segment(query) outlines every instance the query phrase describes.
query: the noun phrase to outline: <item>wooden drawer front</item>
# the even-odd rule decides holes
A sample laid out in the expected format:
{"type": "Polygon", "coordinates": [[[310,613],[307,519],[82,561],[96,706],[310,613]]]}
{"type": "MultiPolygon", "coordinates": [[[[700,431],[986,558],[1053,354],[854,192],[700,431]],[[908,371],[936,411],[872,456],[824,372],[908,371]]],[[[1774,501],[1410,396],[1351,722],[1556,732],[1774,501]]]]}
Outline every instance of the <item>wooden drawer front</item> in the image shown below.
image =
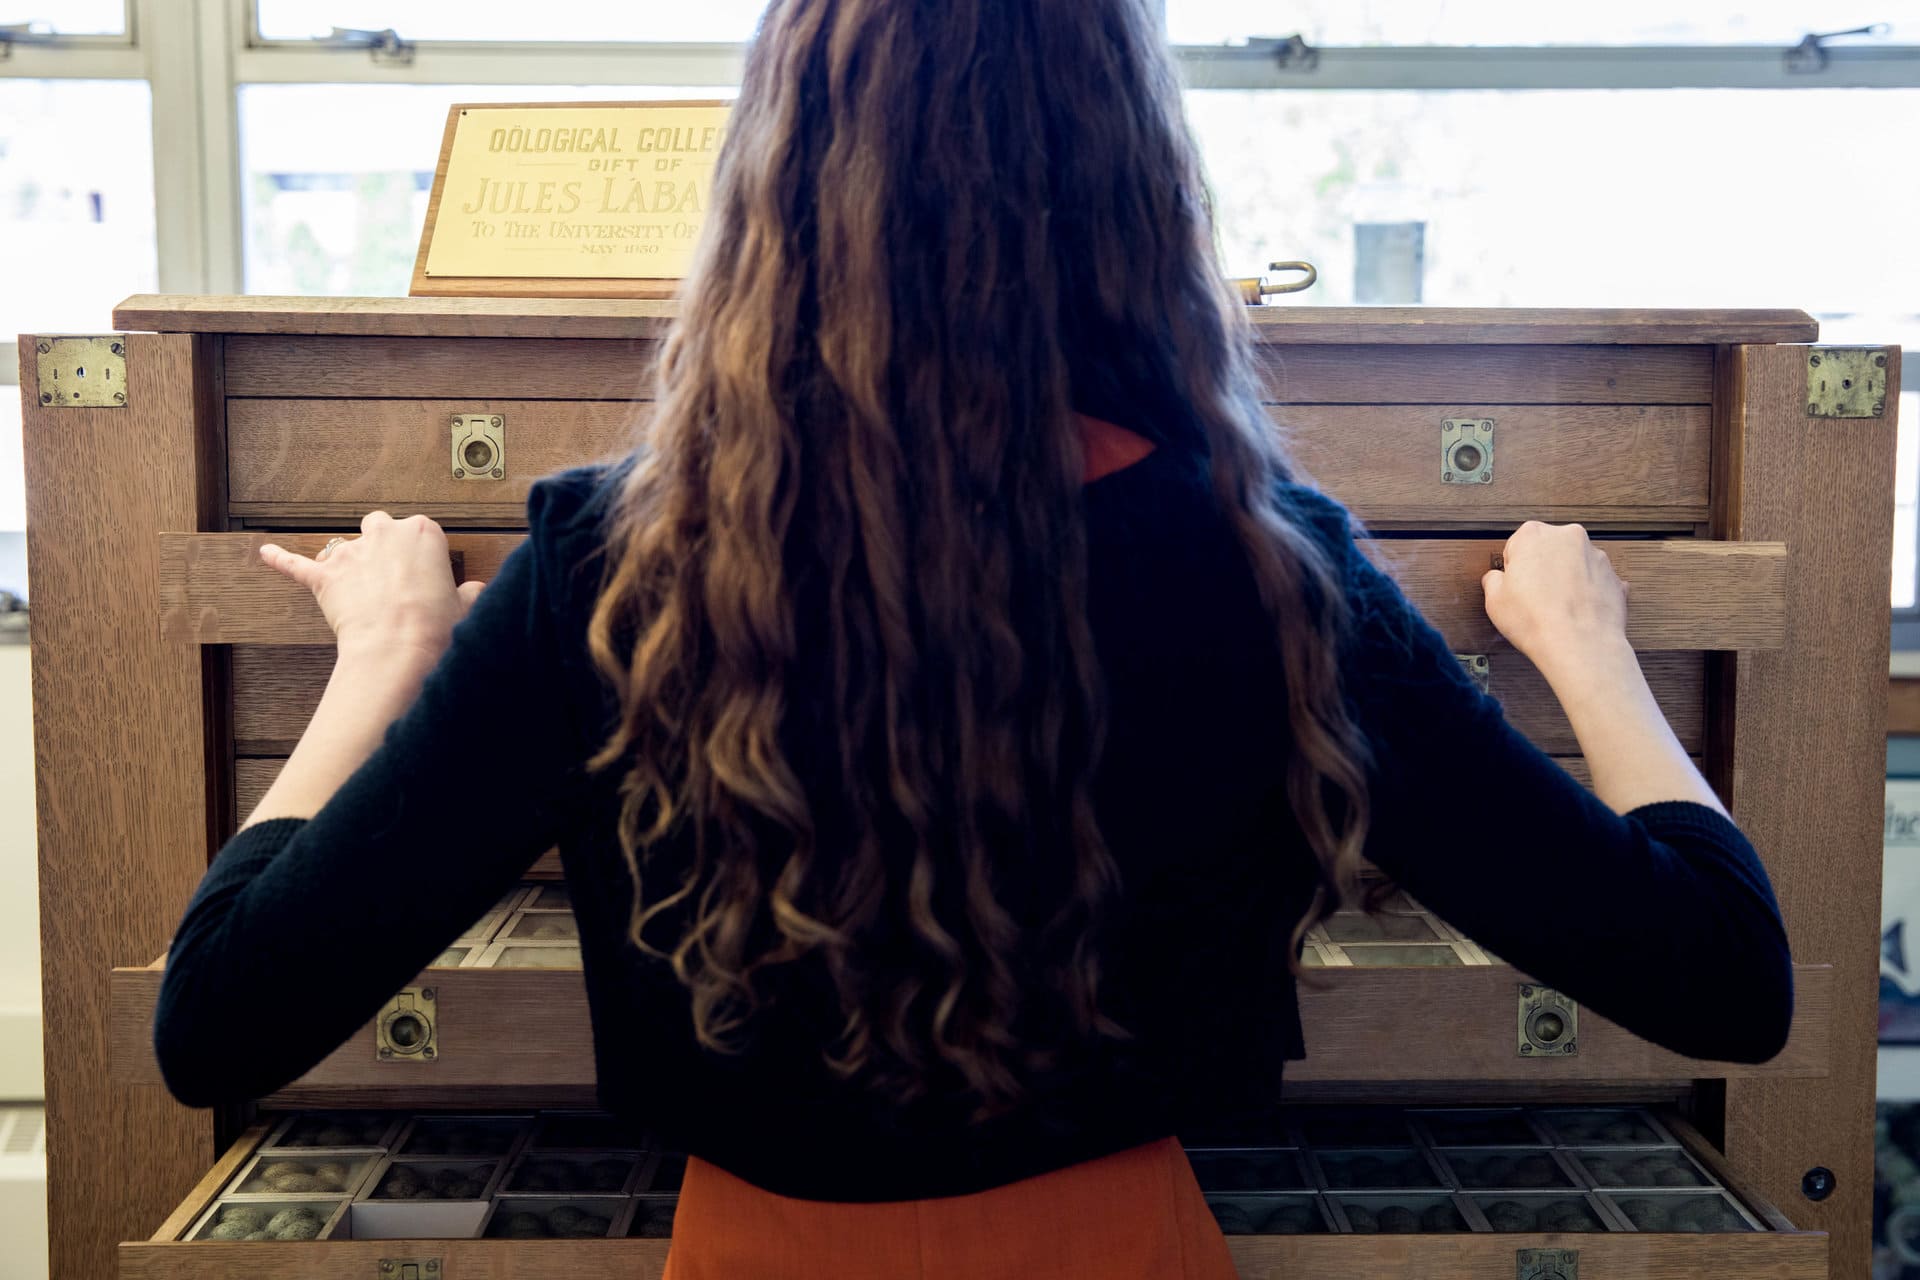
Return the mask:
{"type": "Polygon", "coordinates": [[[1379,527],[1430,524],[1516,526],[1526,520],[1683,526],[1708,519],[1710,420],[1706,406],[1604,405],[1533,406],[1448,404],[1432,407],[1395,405],[1272,407],[1269,415],[1284,429],[1302,470],[1364,520],[1379,527]],[[1450,419],[1494,421],[1492,481],[1484,483],[1443,482],[1442,423],[1450,419]]]}
{"type": "MultiPolygon", "coordinates": [[[[236,752],[241,756],[284,756],[293,750],[322,695],[335,658],[332,647],[240,645],[232,650],[233,718],[236,752]]],[[[1550,755],[1573,755],[1580,749],[1568,721],[1544,679],[1523,656],[1503,645],[1489,653],[1490,692],[1501,701],[1508,720],[1550,755]]],[[[1655,652],[1640,654],[1640,661],[1661,708],[1689,752],[1703,749],[1705,657],[1699,652],[1655,652]]]]}
{"type": "MultiPolygon", "coordinates": [[[[1731,1078],[1819,1078],[1827,1073],[1834,976],[1830,965],[1796,965],[1796,1016],[1786,1049],[1767,1065],[1708,1064],[1657,1048],[1587,1010],[1580,1011],[1578,1054],[1547,1058],[1521,1056],[1516,1042],[1520,974],[1501,964],[1442,967],[1356,967],[1316,969],[1298,991],[1308,1057],[1288,1068],[1289,1083],[1336,1082],[1484,1081],[1541,1084],[1688,1081],[1704,1076],[1731,1078]]],[[[371,1022],[311,1071],[269,1100],[276,1106],[388,1106],[433,1099],[434,1105],[591,1106],[595,1082],[586,994],[579,970],[460,968],[429,970],[416,981],[436,989],[438,1058],[431,1062],[383,1063],[375,1057],[375,1027],[371,1022]]],[[[152,1018],[163,971],[158,965],[113,971],[110,1074],[125,1085],[161,1083],[151,1047],[152,1018]]]]}
{"type": "Polygon", "coordinates": [[[659,344],[651,340],[594,340],[234,335],[224,341],[225,394],[240,397],[448,398],[489,397],[508,399],[651,400],[653,367],[659,344]]]}
{"type": "MultiPolygon", "coordinates": [[[[1786,548],[1778,543],[1721,543],[1682,539],[1665,541],[1622,541],[1605,544],[1614,565],[1633,587],[1628,637],[1641,650],[1770,650],[1784,644],[1786,548]]],[[[175,640],[220,644],[322,645],[331,642],[331,634],[310,593],[263,565],[256,551],[268,534],[160,534],[162,633],[175,640]]],[[[1500,539],[1410,539],[1369,542],[1368,551],[1394,574],[1411,600],[1458,650],[1487,653],[1503,643],[1485,614],[1480,580],[1505,545],[1500,539]]],[[[460,580],[489,579],[520,539],[517,535],[455,534],[450,539],[460,580]]],[[[329,534],[273,534],[271,540],[303,554],[317,554],[329,534]]]]}
{"type": "Polygon", "coordinates": [[[424,513],[445,521],[482,517],[492,524],[523,524],[523,508],[531,482],[551,472],[622,453],[650,415],[651,405],[630,402],[493,400],[477,398],[454,400],[358,400],[320,406],[307,399],[231,399],[227,406],[229,509],[235,516],[284,522],[339,519],[355,522],[370,509],[385,508],[399,515],[424,513]],[[498,415],[502,423],[505,462],[503,479],[455,478],[451,454],[453,415],[498,415]]]}
{"type": "Polygon", "coordinates": [[[1712,403],[1712,351],[1705,346],[1405,346],[1267,345],[1256,350],[1266,400],[1281,404],[1451,404],[1455,403],[1548,404],[1705,405],[1712,403]]]}

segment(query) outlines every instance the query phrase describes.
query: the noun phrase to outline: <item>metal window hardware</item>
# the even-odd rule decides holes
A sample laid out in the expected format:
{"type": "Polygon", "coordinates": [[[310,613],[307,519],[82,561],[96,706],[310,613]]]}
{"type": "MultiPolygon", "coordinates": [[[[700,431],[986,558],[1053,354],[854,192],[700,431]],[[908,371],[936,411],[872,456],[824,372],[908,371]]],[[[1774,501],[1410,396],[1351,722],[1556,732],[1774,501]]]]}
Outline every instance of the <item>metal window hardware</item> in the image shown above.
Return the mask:
{"type": "Polygon", "coordinates": [[[1493,482],[1494,436],[1495,419],[1444,419],[1441,425],[1441,479],[1444,484],[1489,484],[1493,482]]]}
{"type": "Polygon", "coordinates": [[[1552,989],[1524,983],[1518,989],[1518,1054],[1523,1057],[1571,1056],[1577,1054],[1577,1028],[1578,1006],[1573,1000],[1552,989]]]}
{"type": "Polygon", "coordinates": [[[1312,72],[1318,69],[1320,61],[1320,51],[1305,40],[1303,34],[1297,33],[1284,38],[1266,37],[1250,38],[1247,43],[1250,52],[1257,52],[1266,55],[1277,69],[1286,72],[1312,72]]]}
{"type": "Polygon", "coordinates": [[[30,22],[0,25],[0,62],[10,58],[15,45],[33,45],[48,46],[62,43],[62,36],[52,31],[36,31],[30,22]]]}
{"type": "Polygon", "coordinates": [[[405,987],[384,1006],[376,1021],[377,1058],[382,1062],[425,1062],[437,1059],[437,994],[433,988],[405,987]]]}
{"type": "Polygon", "coordinates": [[[1806,74],[1823,72],[1829,66],[1830,58],[1824,42],[1836,39],[1855,36],[1883,36],[1891,30],[1888,23],[1875,23],[1849,30],[1822,34],[1808,34],[1796,45],[1786,51],[1784,58],[1785,70],[1790,73],[1806,74]]]}
{"type": "Polygon", "coordinates": [[[1302,272],[1303,279],[1281,283],[1270,282],[1263,277],[1236,279],[1232,281],[1244,303],[1255,306],[1260,305],[1266,297],[1304,291],[1317,283],[1318,271],[1312,263],[1304,261],[1271,262],[1267,269],[1272,272],[1302,272]]]}
{"type": "Polygon", "coordinates": [[[451,474],[456,479],[480,481],[505,479],[504,431],[504,417],[498,414],[456,414],[451,417],[451,474]]]}
{"type": "Polygon", "coordinates": [[[36,340],[40,405],[48,407],[123,407],[128,403],[125,335],[100,335],[43,337],[36,340]]]}
{"type": "Polygon", "coordinates": [[[437,1280],[441,1273],[441,1259],[437,1257],[411,1257],[407,1258],[380,1258],[378,1272],[379,1280],[437,1280]]]}
{"type": "Polygon", "coordinates": [[[1555,1249],[1521,1249],[1516,1251],[1516,1280],[1578,1280],[1579,1250],[1555,1249]]]}
{"type": "Polygon", "coordinates": [[[1882,417],[1885,411],[1889,351],[1884,348],[1817,347],[1807,349],[1807,412],[1810,417],[1834,419],[1861,419],[1882,417]]]}
{"type": "Polygon", "coordinates": [[[1460,663],[1463,669],[1481,694],[1490,694],[1490,662],[1487,654],[1455,653],[1455,657],[1460,663]]]}
{"type": "Polygon", "coordinates": [[[407,66],[412,64],[417,50],[415,44],[400,37],[395,29],[374,30],[333,27],[326,39],[314,43],[341,48],[367,48],[373,62],[384,65],[407,66]]]}

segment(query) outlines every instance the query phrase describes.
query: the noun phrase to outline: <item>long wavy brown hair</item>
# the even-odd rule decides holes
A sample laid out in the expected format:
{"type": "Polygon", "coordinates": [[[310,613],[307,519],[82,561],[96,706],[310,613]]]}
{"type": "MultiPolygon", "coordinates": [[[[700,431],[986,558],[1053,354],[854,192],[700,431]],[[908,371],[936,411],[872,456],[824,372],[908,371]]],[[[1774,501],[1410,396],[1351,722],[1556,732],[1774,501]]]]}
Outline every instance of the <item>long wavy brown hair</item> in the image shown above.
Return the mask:
{"type": "Polygon", "coordinates": [[[1064,1051],[1126,1032],[1102,1013],[1100,924],[1117,876],[1089,795],[1102,744],[1103,684],[1088,623],[1082,437],[1074,411],[1106,410],[1167,447],[1204,459],[1272,615],[1293,743],[1284,784],[1323,879],[1315,919],[1351,889],[1366,819],[1364,749],[1340,695],[1336,653],[1345,602],[1326,560],[1275,494],[1290,471],[1282,440],[1259,406],[1247,323],[1217,270],[1208,200],[1171,61],[1144,0],[774,0],[750,49],[698,255],[659,361],[657,411],[621,495],[589,643],[618,698],[619,723],[595,765],[623,771],[620,834],[636,884],[631,939],[673,964],[705,1047],[737,1052],[780,979],[804,960],[829,977],[840,1024],[825,1059],[902,1100],[952,1085],[987,1112],[1006,1108],[1064,1051]]]}

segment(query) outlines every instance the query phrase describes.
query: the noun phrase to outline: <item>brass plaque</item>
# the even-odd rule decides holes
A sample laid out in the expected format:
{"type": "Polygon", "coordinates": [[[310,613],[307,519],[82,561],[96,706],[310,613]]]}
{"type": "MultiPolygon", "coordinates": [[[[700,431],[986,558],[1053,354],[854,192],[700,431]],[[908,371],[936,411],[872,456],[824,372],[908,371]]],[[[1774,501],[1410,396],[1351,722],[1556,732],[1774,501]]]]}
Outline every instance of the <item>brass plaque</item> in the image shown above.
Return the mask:
{"type": "Polygon", "coordinates": [[[431,283],[476,279],[571,280],[676,280],[685,276],[712,193],[712,180],[730,108],[725,102],[641,104],[457,105],[452,108],[425,229],[414,292],[432,292],[431,283]]]}
{"type": "Polygon", "coordinates": [[[41,337],[36,342],[39,402],[46,407],[124,407],[128,402],[124,335],[41,337]]]}
{"type": "Polygon", "coordinates": [[[1855,419],[1878,418],[1884,415],[1889,354],[1886,348],[1857,348],[1826,347],[1807,349],[1807,395],[1809,416],[1834,419],[1855,419]]]}

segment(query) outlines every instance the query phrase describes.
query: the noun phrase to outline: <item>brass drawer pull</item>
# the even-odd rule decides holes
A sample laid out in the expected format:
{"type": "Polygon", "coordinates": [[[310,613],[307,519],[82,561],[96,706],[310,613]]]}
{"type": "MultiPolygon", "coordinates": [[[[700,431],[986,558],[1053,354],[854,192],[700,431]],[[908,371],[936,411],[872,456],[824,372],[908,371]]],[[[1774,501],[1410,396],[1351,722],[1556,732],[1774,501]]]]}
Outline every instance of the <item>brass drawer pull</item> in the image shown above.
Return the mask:
{"type": "Polygon", "coordinates": [[[1579,1250],[1557,1249],[1521,1249],[1516,1251],[1516,1280],[1578,1280],[1579,1250]]]}
{"type": "Polygon", "coordinates": [[[433,988],[405,987],[381,1010],[376,1023],[377,1058],[382,1062],[429,1062],[437,1059],[437,994],[433,988]]]}
{"type": "Polygon", "coordinates": [[[504,430],[504,416],[497,414],[455,414],[451,420],[451,460],[452,476],[456,479],[480,481],[505,479],[504,430]]]}
{"type": "Polygon", "coordinates": [[[1480,693],[1490,694],[1490,660],[1487,654],[1455,653],[1455,657],[1460,663],[1463,669],[1480,693]]]}
{"type": "Polygon", "coordinates": [[[1523,1057],[1570,1056],[1577,1054],[1578,1005],[1573,1001],[1555,990],[1539,986],[1524,984],[1519,987],[1518,1018],[1518,1054],[1523,1057]]]}
{"type": "Polygon", "coordinates": [[[1491,484],[1493,480],[1494,432],[1495,421],[1490,419],[1444,419],[1441,426],[1441,478],[1443,484],[1491,484]]]}

